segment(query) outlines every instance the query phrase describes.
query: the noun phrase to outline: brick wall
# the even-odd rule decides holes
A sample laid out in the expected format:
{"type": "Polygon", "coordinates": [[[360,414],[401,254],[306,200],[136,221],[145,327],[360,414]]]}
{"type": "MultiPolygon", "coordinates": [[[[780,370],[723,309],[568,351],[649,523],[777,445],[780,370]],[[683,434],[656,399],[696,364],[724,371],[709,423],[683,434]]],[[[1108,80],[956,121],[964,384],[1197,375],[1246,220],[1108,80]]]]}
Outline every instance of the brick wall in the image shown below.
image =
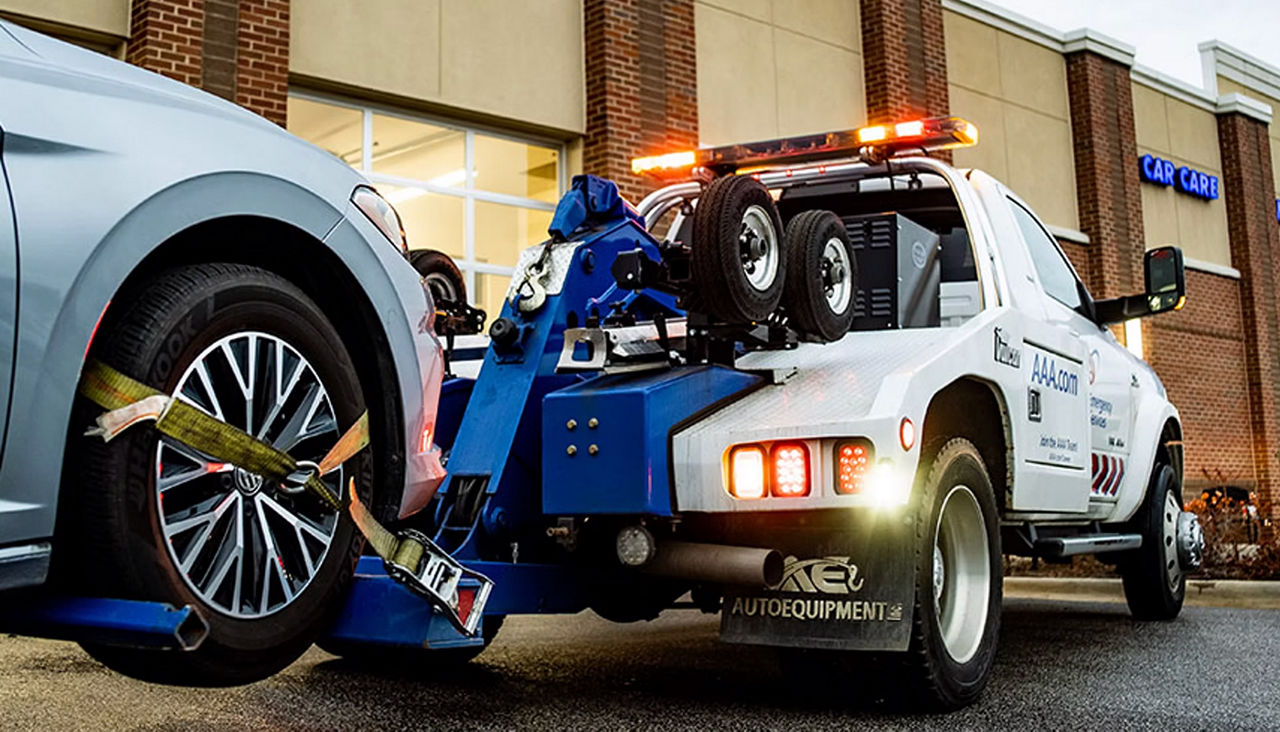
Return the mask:
{"type": "Polygon", "coordinates": [[[651,181],[631,174],[630,161],[633,157],[696,147],[698,142],[695,33],[693,0],[584,0],[584,19],[586,82],[586,131],[583,154],[584,171],[617,181],[623,195],[634,202],[657,186],[651,181]]]}
{"type": "Polygon", "coordinates": [[[282,126],[286,123],[289,60],[290,16],[290,0],[239,0],[238,50],[236,102],[282,126]]]}
{"type": "Polygon", "coordinates": [[[1208,486],[1228,484],[1251,488],[1255,486],[1249,404],[1239,282],[1231,278],[1189,269],[1187,273],[1188,300],[1184,310],[1144,320],[1144,342],[1148,359],[1167,388],[1170,400],[1179,408],[1183,424],[1186,463],[1184,467],[1184,495],[1195,496],[1208,486]]]}
{"type": "Polygon", "coordinates": [[[871,124],[912,118],[945,115],[949,110],[945,41],[941,0],[861,0],[861,11],[867,117],[871,124]]]}
{"type": "Polygon", "coordinates": [[[1142,282],[1142,258],[1145,242],[1137,164],[1137,148],[1129,67],[1090,51],[1081,51],[1066,56],[1080,227],[1091,238],[1087,250],[1087,285],[1096,298],[1110,297],[1137,292],[1142,282]]]}
{"type": "Polygon", "coordinates": [[[288,82],[289,0],[134,0],[131,12],[131,31],[126,53],[126,61],[231,100],[281,125],[285,123],[288,82]]]}
{"type": "Polygon", "coordinates": [[[1081,279],[1088,286],[1091,281],[1091,276],[1088,245],[1082,244],[1078,242],[1059,239],[1058,243],[1081,279]]]}
{"type": "Polygon", "coordinates": [[[200,87],[203,71],[201,54],[204,25],[204,0],[134,0],[131,10],[130,38],[126,48],[126,61],[181,82],[200,87]]]}
{"type": "Polygon", "coordinates": [[[1280,441],[1280,314],[1276,300],[1277,284],[1280,280],[1280,235],[1274,215],[1275,190],[1267,125],[1240,113],[1227,113],[1218,116],[1219,140],[1223,163],[1222,196],[1227,206],[1229,240],[1233,265],[1241,272],[1240,288],[1241,320],[1245,338],[1244,359],[1250,417],[1252,463],[1258,487],[1259,509],[1265,514],[1277,519],[1280,506],[1280,463],[1277,452],[1280,441]]]}

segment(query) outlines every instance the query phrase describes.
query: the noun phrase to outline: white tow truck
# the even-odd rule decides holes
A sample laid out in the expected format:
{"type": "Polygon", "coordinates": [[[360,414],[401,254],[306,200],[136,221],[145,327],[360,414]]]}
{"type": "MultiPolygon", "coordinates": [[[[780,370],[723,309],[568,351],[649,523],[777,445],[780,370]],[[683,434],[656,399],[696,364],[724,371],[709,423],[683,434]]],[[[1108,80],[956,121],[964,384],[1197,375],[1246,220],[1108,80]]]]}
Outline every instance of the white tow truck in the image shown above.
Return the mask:
{"type": "MultiPolygon", "coordinates": [[[[1169,246],[1145,254],[1145,293],[1094,301],[1048,228],[1017,195],[983,171],[956,169],[927,152],[977,143],[977,128],[961,119],[946,118],[637,159],[634,171],[682,178],[648,196],[636,209],[660,248],[656,261],[639,250],[618,255],[612,274],[624,290],[656,289],[678,295],[689,319],[658,324],[622,318],[566,330],[558,371],[603,370],[609,374],[719,363],[762,378],[672,424],[644,409],[635,417],[668,440],[668,456],[646,452],[668,480],[649,480],[650,500],[637,508],[581,498],[626,474],[625,462],[576,457],[574,423],[605,402],[560,408],[554,394],[543,401],[543,508],[545,514],[611,518],[620,563],[712,586],[694,597],[708,610],[721,609],[724,640],[809,649],[801,654],[810,668],[821,657],[848,661],[848,651],[900,652],[860,656],[888,670],[864,673],[946,709],[972,702],[991,671],[1000,621],[1002,553],[1060,559],[1090,553],[1119,566],[1130,608],[1136,618],[1172,620],[1182,608],[1186,572],[1198,566],[1203,543],[1198,522],[1181,504],[1181,422],[1155,372],[1114,338],[1110,325],[1181,308],[1186,298],[1181,252],[1169,246]],[[785,560],[779,569],[768,556],[729,552],[733,547],[764,547],[785,560]],[[691,541],[726,550],[686,554],[691,541]],[[655,513],[629,522],[616,514],[655,513]]],[[[555,267],[528,271],[545,257],[525,256],[511,296],[555,267]]],[[[623,596],[636,618],[647,616],[645,591],[633,588],[623,596]]],[[[547,283],[560,288],[560,270],[547,283]]]]}

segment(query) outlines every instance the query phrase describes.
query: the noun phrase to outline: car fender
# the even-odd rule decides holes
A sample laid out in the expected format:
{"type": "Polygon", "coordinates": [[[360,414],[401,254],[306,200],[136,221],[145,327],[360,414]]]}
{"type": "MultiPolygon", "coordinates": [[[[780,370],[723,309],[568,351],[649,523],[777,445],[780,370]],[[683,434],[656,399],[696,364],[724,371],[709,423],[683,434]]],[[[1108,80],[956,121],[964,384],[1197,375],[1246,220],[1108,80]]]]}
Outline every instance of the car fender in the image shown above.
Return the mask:
{"type": "MultiPolygon", "coordinates": [[[[41,447],[37,449],[11,449],[0,469],[0,484],[7,486],[0,510],[0,538],[7,542],[49,537],[53,532],[70,411],[84,358],[100,318],[114,294],[144,258],[176,234],[202,222],[235,215],[261,216],[294,226],[321,240],[343,219],[343,212],[305,188],[273,176],[241,172],[225,172],[198,176],[170,186],[143,201],[111,227],[77,271],[67,269],[68,256],[40,242],[22,242],[19,337],[8,444],[41,447]]],[[[412,341],[403,306],[387,301],[396,297],[385,267],[373,250],[382,248],[386,257],[400,257],[391,244],[373,248],[368,241],[338,237],[329,245],[369,291],[383,293],[375,304],[388,332],[396,322],[404,325],[387,334],[399,372],[414,351],[404,344],[412,341]]]]}

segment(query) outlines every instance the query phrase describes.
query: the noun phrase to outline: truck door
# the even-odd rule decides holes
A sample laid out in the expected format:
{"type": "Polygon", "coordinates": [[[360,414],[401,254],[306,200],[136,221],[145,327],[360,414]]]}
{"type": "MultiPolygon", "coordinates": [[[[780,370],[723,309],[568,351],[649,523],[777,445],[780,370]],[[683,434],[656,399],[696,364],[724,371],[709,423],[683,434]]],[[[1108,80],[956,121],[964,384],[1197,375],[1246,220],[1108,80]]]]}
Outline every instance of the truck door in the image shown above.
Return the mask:
{"type": "Polygon", "coordinates": [[[1137,385],[1132,356],[1118,343],[1109,330],[1096,329],[1083,339],[1088,350],[1090,433],[1091,500],[1111,500],[1117,496],[1126,473],[1133,425],[1133,392],[1137,385]]]}
{"type": "Polygon", "coordinates": [[[1038,279],[1045,313],[1043,322],[1027,324],[1021,364],[1027,391],[1027,411],[1014,417],[1024,421],[1018,443],[1020,485],[1015,486],[1014,508],[1020,510],[1071,512],[1085,512],[1088,507],[1090,482],[1089,392],[1086,338],[1099,328],[1084,315],[1087,293],[1055,240],[1024,204],[1009,195],[1005,200],[1025,244],[1032,265],[1026,277],[1038,279]]]}

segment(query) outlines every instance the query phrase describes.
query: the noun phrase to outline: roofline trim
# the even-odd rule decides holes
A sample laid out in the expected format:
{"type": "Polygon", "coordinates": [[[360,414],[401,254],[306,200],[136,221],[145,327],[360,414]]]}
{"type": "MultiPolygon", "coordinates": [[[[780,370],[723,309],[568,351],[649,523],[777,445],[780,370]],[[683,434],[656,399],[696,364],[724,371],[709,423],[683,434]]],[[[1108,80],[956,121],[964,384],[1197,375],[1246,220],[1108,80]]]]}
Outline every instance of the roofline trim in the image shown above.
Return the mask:
{"type": "Polygon", "coordinates": [[[1022,39],[1064,54],[1085,51],[1090,51],[1127,66],[1132,66],[1136,49],[1130,45],[1090,28],[1082,28],[1064,32],[985,0],[942,0],[943,8],[968,18],[1009,33],[1022,39]]]}

